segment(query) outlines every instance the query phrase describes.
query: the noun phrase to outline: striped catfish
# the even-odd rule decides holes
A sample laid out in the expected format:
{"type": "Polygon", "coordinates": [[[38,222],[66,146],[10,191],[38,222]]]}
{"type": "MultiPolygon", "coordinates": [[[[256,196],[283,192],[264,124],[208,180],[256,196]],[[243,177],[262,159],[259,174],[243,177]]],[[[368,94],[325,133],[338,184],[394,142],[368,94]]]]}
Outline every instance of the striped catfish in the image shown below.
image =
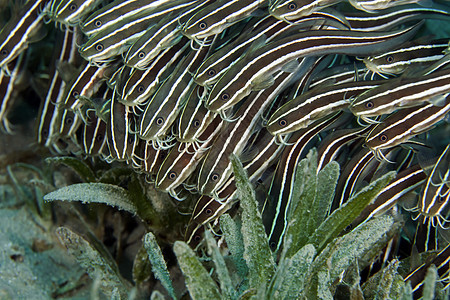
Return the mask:
{"type": "Polygon", "coordinates": [[[317,173],[326,165],[332,161],[335,160],[342,148],[350,143],[362,138],[371,128],[369,125],[365,127],[346,129],[339,129],[327,135],[320,143],[318,147],[318,160],[317,173]]]}
{"type": "Polygon", "coordinates": [[[63,109],[61,113],[61,118],[58,119],[58,123],[57,127],[59,128],[59,136],[67,142],[71,144],[72,142],[77,148],[77,149],[81,150],[81,146],[77,138],[76,134],[82,123],[83,123],[81,115],[67,109],[63,109]]]}
{"type": "Polygon", "coordinates": [[[374,156],[372,152],[365,148],[360,149],[358,145],[357,146],[359,151],[353,155],[349,155],[351,158],[345,165],[343,168],[336,188],[333,205],[333,209],[339,207],[349,199],[356,189],[357,183],[364,179],[367,174],[368,170],[378,163],[374,158],[374,156]]]}
{"type": "Polygon", "coordinates": [[[443,249],[439,251],[433,259],[428,260],[412,271],[404,278],[404,282],[409,282],[412,288],[414,299],[418,299],[421,298],[423,290],[425,278],[427,273],[428,268],[432,265],[435,265],[439,277],[446,281],[444,289],[449,287],[448,278],[449,269],[450,263],[450,243],[448,243],[443,249]]]}
{"type": "Polygon", "coordinates": [[[273,135],[282,136],[292,132],[306,127],[320,118],[344,109],[348,107],[350,103],[350,98],[370,89],[378,86],[384,81],[358,81],[354,82],[346,83],[324,87],[317,87],[289,101],[272,114],[267,124],[268,129],[273,135]]]}
{"type": "Polygon", "coordinates": [[[213,87],[207,101],[207,108],[215,112],[222,111],[234,105],[254,90],[260,90],[271,86],[274,82],[273,75],[277,70],[291,70],[294,65],[298,65],[296,59],[307,56],[317,56],[327,54],[347,54],[358,55],[371,54],[381,47],[386,48],[391,48],[409,39],[418,30],[419,26],[414,26],[406,29],[389,33],[365,33],[349,31],[331,30],[316,30],[312,32],[302,32],[276,41],[258,49],[238,61],[234,67],[227,71],[213,87]]]}
{"type": "MultiPolygon", "coordinates": [[[[195,222],[199,224],[204,224],[209,223],[217,219],[233,205],[237,201],[239,196],[236,188],[234,176],[230,176],[225,184],[218,190],[217,195],[219,197],[211,197],[204,194],[195,205],[191,220],[190,222],[195,222]]],[[[276,158],[278,158],[284,147],[283,145],[277,145],[275,139],[269,135],[264,135],[260,140],[266,142],[263,144],[259,142],[257,144],[251,147],[259,154],[256,158],[248,162],[243,166],[248,174],[249,182],[254,185],[256,184],[266,170],[275,163],[276,158]]]]}
{"type": "Polygon", "coordinates": [[[449,198],[450,190],[450,143],[444,150],[438,158],[426,180],[424,188],[418,204],[418,214],[424,216],[423,222],[430,222],[433,227],[447,228],[445,225],[448,221],[444,212],[449,203],[450,197],[449,198]]]}
{"type": "Polygon", "coordinates": [[[57,47],[54,61],[55,63],[51,68],[49,87],[46,90],[45,99],[43,99],[40,109],[40,114],[38,118],[39,123],[37,129],[38,143],[45,145],[47,147],[51,148],[55,141],[59,136],[60,129],[58,126],[59,119],[61,118],[63,98],[66,84],[56,67],[59,62],[66,61],[74,64],[78,53],[76,44],[77,36],[77,31],[76,29],[72,31],[66,30],[63,36],[57,36],[57,47]]]}
{"type": "Polygon", "coordinates": [[[309,86],[309,89],[312,89],[318,86],[337,85],[344,83],[355,81],[362,81],[366,70],[363,63],[356,63],[352,64],[339,65],[326,69],[322,71],[318,74],[313,77],[309,86]]]}
{"type": "Polygon", "coordinates": [[[280,92],[284,90],[292,81],[296,73],[287,73],[279,72],[276,76],[276,83],[269,89],[251,94],[238,110],[233,116],[236,120],[228,124],[214,142],[212,147],[209,150],[200,168],[197,185],[199,192],[206,195],[216,196],[217,189],[221,187],[231,175],[232,171],[232,166],[229,158],[232,153],[239,157],[241,155],[248,140],[253,133],[256,127],[260,125],[262,115],[276,98],[280,92]]]}
{"type": "Polygon", "coordinates": [[[370,13],[373,13],[378,11],[381,10],[395,7],[401,5],[418,3],[422,0],[366,0],[349,0],[350,4],[357,9],[360,10],[370,13]]]}
{"type": "Polygon", "coordinates": [[[426,132],[432,128],[450,112],[450,97],[447,97],[444,106],[434,106],[433,104],[429,104],[422,106],[403,109],[390,115],[379,124],[375,126],[366,138],[365,143],[367,146],[375,155],[379,159],[383,158],[382,150],[390,148],[406,142],[418,134],[426,132]]]}
{"type": "Polygon", "coordinates": [[[9,76],[3,69],[0,69],[0,130],[9,134],[13,134],[13,127],[8,119],[8,115],[12,106],[14,102],[17,98],[19,89],[19,84],[24,81],[25,77],[25,70],[27,63],[27,57],[26,53],[22,53],[13,61],[7,66],[11,67],[9,76]]]}
{"type": "Polygon", "coordinates": [[[411,78],[407,77],[401,77],[392,79],[381,85],[363,93],[353,99],[349,107],[350,111],[357,117],[367,122],[371,122],[371,117],[379,116],[383,114],[387,114],[401,108],[423,105],[426,102],[441,106],[446,101],[445,99],[450,92],[450,69],[445,69],[437,71],[425,76],[411,78]]]}
{"type": "Polygon", "coordinates": [[[269,13],[276,18],[285,21],[293,21],[298,19],[302,17],[308,16],[315,12],[319,11],[326,7],[342,2],[344,0],[277,0],[272,3],[269,8],[269,13]]]}
{"type": "MultiPolygon", "coordinates": [[[[202,7],[206,2],[197,4],[196,3],[188,7],[183,11],[178,14],[171,13],[164,17],[159,23],[148,30],[137,40],[133,44],[128,50],[124,58],[124,63],[128,66],[139,69],[146,69],[147,67],[158,54],[162,51],[169,48],[182,40],[183,36],[178,26],[180,22],[188,18],[196,11],[202,7]]],[[[205,42],[205,44],[209,44],[211,42],[205,42]]]]}
{"type": "Polygon", "coordinates": [[[131,159],[138,140],[136,135],[134,132],[134,115],[130,113],[126,106],[117,101],[113,92],[113,96],[110,102],[110,111],[109,118],[107,122],[107,141],[110,154],[106,159],[108,162],[114,160],[123,161],[127,161],[131,159]]]}
{"type": "Polygon", "coordinates": [[[294,182],[296,165],[307,155],[307,150],[311,147],[311,143],[316,139],[318,134],[333,125],[339,118],[341,114],[329,118],[325,118],[316,122],[307,128],[296,132],[291,135],[287,141],[288,143],[284,149],[279,160],[270,188],[266,203],[262,212],[263,222],[265,226],[271,248],[276,252],[280,249],[287,225],[286,219],[289,212],[290,201],[290,197],[294,182]]]}
{"type": "Polygon", "coordinates": [[[64,97],[63,98],[64,107],[67,109],[77,111],[85,102],[84,98],[89,98],[94,95],[105,82],[113,73],[118,68],[116,64],[107,66],[99,67],[91,65],[85,62],[74,75],[72,72],[74,68],[68,63],[63,63],[58,65],[59,73],[64,72],[72,75],[72,79],[66,84],[64,97]]]}
{"type": "Polygon", "coordinates": [[[444,56],[443,52],[448,46],[448,40],[440,40],[422,43],[413,42],[405,44],[401,48],[384,53],[380,55],[363,58],[363,61],[367,69],[374,74],[387,78],[383,75],[394,75],[403,73],[410,66],[430,64],[440,59],[444,56]]]}
{"type": "Polygon", "coordinates": [[[161,10],[164,15],[167,11],[163,9],[171,6],[175,3],[182,3],[183,1],[179,0],[175,1],[171,0],[115,0],[92,13],[80,26],[83,33],[89,37],[101,32],[106,32],[111,27],[119,23],[123,24],[128,20],[133,19],[134,16],[142,13],[147,14],[152,14],[161,10]]]}
{"type": "Polygon", "coordinates": [[[9,20],[0,32],[0,68],[4,70],[9,75],[11,74],[7,66],[11,62],[24,50],[27,48],[29,43],[34,39],[38,39],[42,35],[43,15],[41,12],[46,4],[46,0],[29,0],[20,10],[20,11],[9,20]]]}
{"type": "Polygon", "coordinates": [[[186,145],[181,151],[178,146],[173,147],[159,169],[155,183],[157,189],[168,191],[171,195],[176,197],[175,189],[182,184],[190,176],[191,176],[200,162],[206,151],[211,145],[216,136],[220,133],[225,122],[218,115],[214,120],[204,131],[199,137],[202,142],[194,148],[194,144],[186,145]]]}
{"type": "MultiPolygon", "coordinates": [[[[231,176],[223,187],[218,190],[219,199],[203,195],[200,198],[196,203],[193,213],[186,232],[186,241],[192,241],[198,233],[198,229],[203,225],[210,223],[216,220],[234,204],[238,198],[238,194],[235,185],[234,176],[231,176]]],[[[252,148],[258,150],[252,150],[258,153],[257,155],[243,166],[247,172],[251,183],[255,185],[268,168],[275,164],[276,160],[282,152],[284,145],[278,145],[274,137],[263,130],[258,136],[256,141],[252,148]]],[[[266,179],[271,179],[270,174],[266,179]]]]}
{"type": "Polygon", "coordinates": [[[107,133],[106,135],[107,128],[107,124],[99,117],[97,115],[93,109],[88,109],[86,112],[86,117],[87,123],[83,123],[82,143],[83,147],[84,154],[90,157],[102,155],[105,155],[104,151],[107,146],[107,133]]]}
{"type": "Polygon", "coordinates": [[[145,70],[133,69],[128,72],[124,70],[120,77],[119,84],[116,85],[116,89],[120,97],[119,101],[128,106],[142,105],[146,104],[150,97],[155,93],[159,86],[173,71],[177,63],[182,57],[189,45],[187,39],[181,41],[172,47],[165,50],[156,57],[150,65],[145,70]]]}
{"type": "Polygon", "coordinates": [[[92,11],[103,1],[101,0],[52,0],[49,5],[45,13],[48,16],[54,21],[62,24],[68,26],[76,26],[92,11]]]}
{"type": "Polygon", "coordinates": [[[345,18],[348,22],[353,30],[370,32],[377,31],[383,31],[390,30],[395,27],[410,21],[428,19],[439,19],[448,20],[450,16],[449,8],[444,6],[436,7],[436,3],[434,3],[433,7],[425,7],[417,5],[405,5],[381,11],[375,14],[368,14],[364,12],[345,12],[345,18]]]}
{"type": "Polygon", "coordinates": [[[267,17],[242,33],[240,37],[221,48],[206,59],[198,69],[195,75],[195,82],[201,85],[211,87],[228,69],[232,67],[237,60],[247,51],[252,51],[259,47],[264,43],[268,43],[272,41],[286,36],[302,29],[308,29],[317,24],[334,26],[337,28],[344,29],[344,25],[340,22],[330,18],[319,15],[301,19],[296,22],[289,24],[271,17],[267,17]]]}
{"type": "Polygon", "coordinates": [[[194,147],[194,149],[199,146],[202,142],[199,137],[207,127],[214,119],[218,115],[205,108],[202,101],[200,101],[201,86],[196,86],[192,91],[188,99],[179,116],[176,128],[177,128],[176,137],[179,142],[192,143],[194,147]]]}
{"type": "Polygon", "coordinates": [[[367,206],[355,220],[351,223],[351,228],[355,228],[358,224],[366,222],[375,216],[380,215],[390,209],[407,194],[415,190],[423,184],[426,179],[426,175],[422,168],[418,163],[398,173],[394,179],[375,196],[375,201],[367,206]]]}
{"type": "Polygon", "coordinates": [[[184,35],[202,45],[203,43],[203,39],[220,33],[232,25],[248,17],[254,11],[267,5],[268,1],[264,0],[218,0],[211,3],[196,13],[183,24],[181,29],[183,34],[184,35]]]}
{"type": "Polygon", "coordinates": [[[133,154],[131,155],[132,165],[134,169],[145,174],[146,176],[146,181],[150,182],[154,182],[157,173],[159,168],[167,155],[166,150],[159,149],[155,149],[152,143],[147,141],[140,141],[135,148],[133,154]]]}
{"type": "Polygon", "coordinates": [[[147,104],[144,112],[139,119],[139,137],[146,140],[154,140],[159,144],[160,141],[164,141],[166,137],[166,133],[172,125],[188,98],[195,85],[189,71],[192,68],[197,68],[209,50],[208,47],[203,47],[197,51],[192,51],[180,61],[172,73],[162,84],[147,104]]]}
{"type": "Polygon", "coordinates": [[[117,56],[127,51],[131,44],[146,32],[149,28],[154,26],[164,16],[169,13],[177,14],[196,3],[196,0],[188,1],[176,1],[164,6],[159,7],[150,13],[146,12],[141,12],[121,22],[116,23],[112,26],[90,37],[88,41],[84,45],[80,47],[80,55],[93,64],[97,64],[108,63],[113,60],[117,56]]]}

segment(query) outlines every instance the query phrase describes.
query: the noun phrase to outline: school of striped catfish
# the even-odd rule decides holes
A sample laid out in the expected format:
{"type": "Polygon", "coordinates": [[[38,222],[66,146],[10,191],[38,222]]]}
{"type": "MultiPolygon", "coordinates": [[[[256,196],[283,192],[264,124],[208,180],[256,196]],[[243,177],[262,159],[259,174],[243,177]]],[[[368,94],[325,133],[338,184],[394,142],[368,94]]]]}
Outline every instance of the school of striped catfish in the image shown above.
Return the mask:
{"type": "MultiPolygon", "coordinates": [[[[450,2],[445,0],[422,3],[416,0],[349,0],[270,0],[29,0],[25,1],[0,1],[0,127],[4,133],[14,134],[14,126],[8,117],[24,89],[33,88],[40,97],[41,103],[35,127],[38,143],[50,149],[54,155],[72,155],[83,158],[96,157],[109,163],[122,162],[147,178],[147,183],[181,201],[188,197],[197,199],[186,234],[186,240],[193,245],[199,243],[205,226],[215,227],[219,217],[238,202],[230,158],[232,153],[240,158],[259,197],[262,215],[273,251],[278,251],[283,237],[285,211],[293,185],[295,167],[313,146],[318,149],[318,172],[333,159],[340,163],[341,174],[331,211],[344,204],[358,189],[392,169],[398,174],[351,226],[357,225],[381,213],[405,211],[421,233],[410,238],[419,251],[448,248],[450,185],[450,45],[450,2]],[[428,29],[432,21],[442,25],[442,33],[428,29]],[[41,49],[52,49],[53,53],[47,53],[41,49]]],[[[441,252],[445,256],[439,276],[448,275],[449,250],[441,252]]]]}

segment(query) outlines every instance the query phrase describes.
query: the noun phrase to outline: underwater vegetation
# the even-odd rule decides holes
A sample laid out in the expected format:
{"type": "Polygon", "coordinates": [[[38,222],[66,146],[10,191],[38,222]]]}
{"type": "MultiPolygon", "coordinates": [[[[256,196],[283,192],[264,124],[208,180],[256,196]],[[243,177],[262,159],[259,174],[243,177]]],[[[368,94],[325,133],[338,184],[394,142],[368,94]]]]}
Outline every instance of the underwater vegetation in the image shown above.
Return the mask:
{"type": "MultiPolygon", "coordinates": [[[[77,278],[70,276],[49,288],[48,298],[76,297],[102,299],[220,299],[448,299],[450,280],[449,202],[450,198],[450,69],[449,65],[450,5],[446,0],[418,4],[414,1],[383,1],[207,0],[32,0],[24,1],[0,1],[0,197],[6,216],[16,209],[29,214],[48,239],[32,251],[38,256],[63,247],[75,259],[77,278]]],[[[29,263],[26,250],[4,256],[8,261],[29,263]]],[[[9,273],[0,272],[0,294],[15,298],[10,288],[2,288],[9,273]]],[[[2,235],[2,243],[15,243],[13,238],[2,235]]]]}

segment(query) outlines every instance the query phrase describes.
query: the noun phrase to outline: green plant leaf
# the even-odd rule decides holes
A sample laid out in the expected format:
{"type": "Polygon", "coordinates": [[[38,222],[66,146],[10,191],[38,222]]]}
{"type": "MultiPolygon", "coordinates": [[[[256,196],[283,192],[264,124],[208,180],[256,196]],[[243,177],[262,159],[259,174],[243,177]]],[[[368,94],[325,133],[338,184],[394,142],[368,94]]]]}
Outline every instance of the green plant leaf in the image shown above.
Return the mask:
{"type": "Polygon", "coordinates": [[[132,275],[133,281],[138,285],[139,285],[143,282],[151,278],[152,273],[151,269],[151,265],[147,251],[144,246],[144,244],[143,243],[141,247],[138,251],[135,257],[133,262],[132,275]]]}
{"type": "Polygon", "coordinates": [[[61,200],[66,201],[80,201],[84,203],[103,203],[134,214],[137,213],[137,209],[132,200],[128,191],[115,185],[100,183],[80,183],[61,188],[44,196],[44,200],[49,201],[61,200]]]}
{"type": "Polygon", "coordinates": [[[130,196],[130,199],[135,206],[136,207],[136,211],[140,218],[146,222],[147,224],[151,224],[153,228],[157,227],[161,227],[161,216],[154,208],[151,201],[148,200],[143,190],[141,184],[136,176],[132,175],[129,182],[128,187],[128,192],[130,196]]]}
{"type": "MultiPolygon", "coordinates": [[[[327,245],[325,249],[316,257],[311,268],[313,271],[309,276],[308,282],[315,282],[319,272],[325,272],[329,274],[330,284],[329,289],[333,294],[337,283],[345,270],[356,260],[363,261],[372,260],[393,236],[398,233],[401,224],[398,222],[394,222],[393,218],[387,215],[384,215],[373,219],[359,226],[349,233],[341,237],[335,239],[327,245]]],[[[307,283],[306,286],[312,285],[307,283]]]]}
{"type": "Polygon", "coordinates": [[[234,287],[228,270],[223,256],[217,246],[215,239],[211,235],[210,231],[205,231],[205,237],[210,254],[212,257],[215,267],[215,271],[218,277],[222,294],[226,299],[237,299],[238,297],[236,290],[234,287]]]}
{"type": "Polygon", "coordinates": [[[194,300],[198,299],[199,300],[220,299],[221,296],[217,286],[207,270],[203,266],[200,262],[191,248],[185,243],[177,240],[174,244],[173,249],[177,258],[179,265],[185,277],[186,285],[190,293],[190,295],[194,300]]]}
{"type": "Polygon", "coordinates": [[[340,167],[338,163],[333,161],[328,164],[318,173],[317,178],[317,189],[316,194],[315,201],[311,208],[311,216],[308,221],[309,235],[313,234],[316,228],[318,228],[325,219],[330,209],[334,196],[335,189],[337,184],[340,172],[340,167]]]}
{"type": "Polygon", "coordinates": [[[301,160],[299,164],[296,166],[294,184],[292,191],[290,195],[287,219],[288,225],[287,223],[286,233],[284,236],[284,240],[291,240],[290,246],[286,254],[288,258],[291,256],[307,243],[307,240],[310,235],[309,231],[313,229],[308,227],[308,220],[314,217],[311,214],[311,209],[316,198],[316,191],[317,179],[316,175],[317,169],[317,151],[313,148],[308,154],[306,158],[301,160]]]}
{"type": "Polygon", "coordinates": [[[48,163],[62,164],[67,166],[76,172],[84,182],[95,182],[96,180],[96,176],[92,169],[83,161],[77,158],[71,157],[66,157],[68,156],[64,157],[53,157],[47,158],[44,160],[48,163]]]}
{"type": "Polygon", "coordinates": [[[405,288],[405,284],[403,279],[398,272],[399,260],[393,260],[384,268],[368,279],[364,285],[363,290],[365,298],[370,299],[400,299],[404,293],[405,288]]]}
{"type": "Polygon", "coordinates": [[[373,201],[375,196],[395,177],[396,173],[393,171],[386,174],[374,181],[368,186],[364,188],[354,196],[349,199],[346,203],[332,213],[317,229],[309,239],[309,243],[313,244],[319,252],[334,238],[338,236],[362,211],[367,205],[373,201]]]}
{"type": "Polygon", "coordinates": [[[244,256],[244,246],[243,239],[240,226],[234,221],[229,214],[225,214],[220,217],[220,225],[222,230],[229,250],[231,254],[231,257],[236,267],[238,275],[243,279],[247,276],[248,272],[248,268],[245,261],[244,256]]]}
{"type": "Polygon", "coordinates": [[[435,265],[431,265],[428,269],[426,275],[424,279],[422,295],[422,299],[425,300],[431,300],[435,299],[435,294],[436,282],[438,278],[437,270],[435,265]]]}
{"type": "Polygon", "coordinates": [[[100,290],[109,298],[113,296],[113,292],[115,287],[123,299],[127,299],[128,292],[131,288],[131,284],[121,277],[116,264],[112,261],[106,258],[96,249],[92,247],[90,243],[80,236],[67,228],[63,227],[56,228],[56,233],[58,237],[68,250],[76,259],[81,266],[85,269],[88,274],[93,280],[98,282],[100,290]]]}
{"type": "Polygon", "coordinates": [[[312,245],[308,244],[299,250],[293,256],[289,258],[283,255],[278,265],[276,273],[269,288],[269,296],[273,299],[298,299],[298,298],[303,290],[306,276],[310,271],[309,269],[317,252],[312,245]]]}
{"type": "Polygon", "coordinates": [[[261,215],[257,208],[257,203],[252,185],[251,185],[240,161],[235,155],[231,155],[230,158],[232,163],[236,185],[242,209],[242,233],[244,244],[244,259],[246,260],[249,271],[249,283],[250,287],[258,288],[261,286],[267,286],[275,271],[275,264],[262,221],[261,215]]]}
{"type": "Polygon", "coordinates": [[[404,300],[413,300],[413,293],[412,288],[409,282],[406,282],[403,289],[401,297],[399,297],[399,299],[404,300]]]}
{"type": "Polygon", "coordinates": [[[175,293],[165,261],[160,248],[156,241],[154,234],[150,232],[145,235],[144,240],[144,246],[147,251],[148,256],[152,266],[152,270],[156,277],[161,283],[168,292],[170,296],[174,299],[176,299],[175,293]]]}

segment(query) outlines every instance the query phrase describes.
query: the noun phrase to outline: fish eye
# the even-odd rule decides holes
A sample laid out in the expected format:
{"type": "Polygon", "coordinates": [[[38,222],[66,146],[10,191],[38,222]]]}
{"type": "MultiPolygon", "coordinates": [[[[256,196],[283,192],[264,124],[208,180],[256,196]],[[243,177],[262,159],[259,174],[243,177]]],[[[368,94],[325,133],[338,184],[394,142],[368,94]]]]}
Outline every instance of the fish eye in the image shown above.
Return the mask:
{"type": "Polygon", "coordinates": [[[193,122],[193,126],[194,128],[198,128],[200,125],[200,121],[197,119],[196,118],[193,122]]]}
{"type": "Polygon", "coordinates": [[[214,172],[211,176],[211,180],[214,182],[216,182],[219,178],[219,174],[215,173],[214,172]]]}
{"type": "Polygon", "coordinates": [[[229,99],[230,97],[228,93],[223,93],[221,97],[221,99],[225,101],[229,99]]]}
{"type": "Polygon", "coordinates": [[[142,59],[145,57],[145,52],[144,51],[140,51],[138,54],[138,56],[141,60],[142,59]]]}
{"type": "Polygon", "coordinates": [[[69,6],[69,10],[71,11],[75,11],[77,9],[77,5],[76,4],[72,4],[69,6]]]}
{"type": "Polygon", "coordinates": [[[74,97],[78,97],[79,96],[79,92],[75,90],[72,92],[72,96],[74,97]]]}
{"type": "Polygon", "coordinates": [[[206,215],[211,215],[212,213],[212,209],[209,208],[205,210],[206,215]]]}
{"type": "Polygon", "coordinates": [[[96,27],[100,27],[102,25],[102,21],[100,20],[96,20],[94,24],[96,27]]]}
{"type": "Polygon", "coordinates": [[[48,137],[48,131],[49,130],[45,129],[42,131],[42,134],[44,138],[48,137]]]}
{"type": "Polygon", "coordinates": [[[390,55],[386,57],[386,61],[389,63],[392,63],[394,61],[394,57],[390,55]]]}
{"type": "Polygon", "coordinates": [[[102,51],[104,47],[103,46],[101,43],[98,43],[95,47],[96,50],[100,52],[101,51],[102,51]]]}
{"type": "Polygon", "coordinates": [[[168,178],[171,180],[175,180],[177,177],[177,173],[173,171],[168,174],[168,178]]]}
{"type": "Polygon", "coordinates": [[[164,124],[164,118],[160,117],[159,116],[156,120],[156,125],[160,126],[164,124]]]}
{"type": "Polygon", "coordinates": [[[281,121],[280,119],[278,123],[279,125],[279,126],[283,127],[287,125],[287,121],[285,119],[281,119],[281,121]]]}
{"type": "Polygon", "coordinates": [[[296,3],[292,2],[288,5],[288,10],[295,10],[297,7],[296,3]]]}
{"type": "Polygon", "coordinates": [[[388,140],[388,137],[384,134],[379,137],[380,141],[384,142],[388,140]]]}
{"type": "Polygon", "coordinates": [[[103,134],[98,134],[96,137],[96,141],[99,142],[103,141],[104,137],[103,134]]]}
{"type": "Polygon", "coordinates": [[[207,27],[207,26],[206,22],[202,21],[204,22],[200,22],[198,26],[200,29],[206,29],[207,27]]]}
{"type": "Polygon", "coordinates": [[[216,73],[214,69],[209,69],[211,70],[208,70],[207,74],[211,77],[215,75],[216,73]]]}
{"type": "Polygon", "coordinates": [[[70,125],[74,122],[73,121],[72,117],[67,117],[66,120],[66,124],[70,125]]]}
{"type": "Polygon", "coordinates": [[[269,245],[272,250],[275,250],[276,243],[272,241],[271,241],[269,245]]]}
{"type": "Polygon", "coordinates": [[[374,107],[374,105],[372,101],[370,101],[365,104],[366,108],[370,108],[369,109],[374,107]]]}
{"type": "Polygon", "coordinates": [[[1,52],[2,55],[5,56],[9,54],[9,51],[7,49],[3,49],[1,52]]]}
{"type": "Polygon", "coordinates": [[[201,237],[199,235],[195,235],[193,239],[194,239],[195,243],[196,242],[200,241],[201,237]]]}
{"type": "Polygon", "coordinates": [[[140,93],[144,92],[144,86],[143,85],[139,85],[137,88],[137,91],[140,93]]]}

